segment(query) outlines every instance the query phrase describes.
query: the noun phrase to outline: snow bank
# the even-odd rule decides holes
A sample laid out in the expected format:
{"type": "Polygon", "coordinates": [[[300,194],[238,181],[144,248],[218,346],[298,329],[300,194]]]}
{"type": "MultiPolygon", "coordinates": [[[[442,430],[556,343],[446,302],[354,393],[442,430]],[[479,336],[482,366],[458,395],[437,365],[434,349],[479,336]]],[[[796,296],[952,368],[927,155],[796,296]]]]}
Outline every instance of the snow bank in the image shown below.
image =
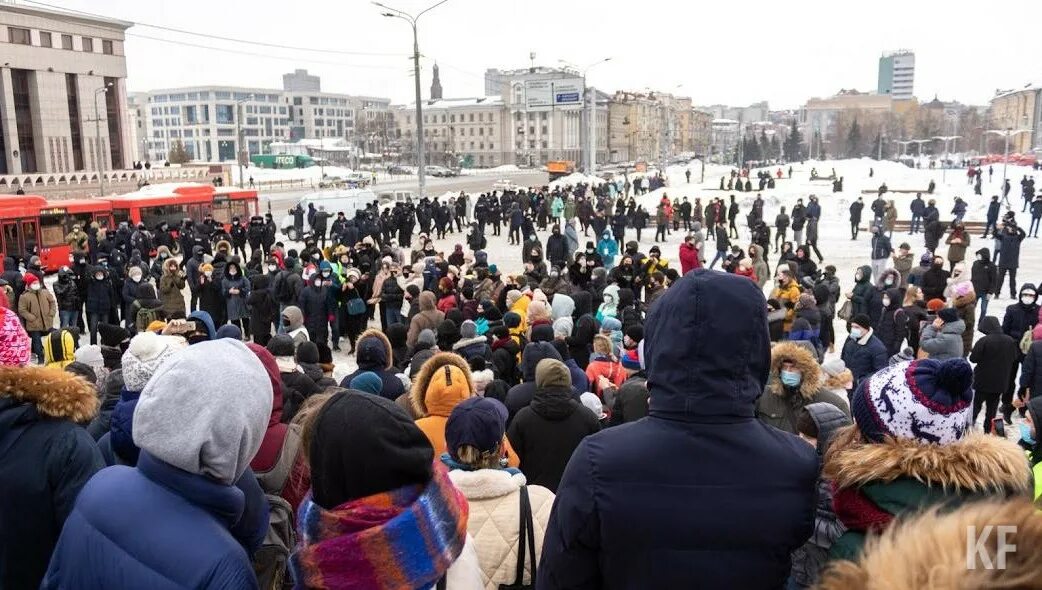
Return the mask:
{"type": "Polygon", "coordinates": [[[581,183],[593,186],[598,186],[606,182],[599,177],[586,175],[578,172],[557,179],[549,183],[548,187],[552,190],[556,188],[564,188],[570,186],[574,186],[581,183]]]}

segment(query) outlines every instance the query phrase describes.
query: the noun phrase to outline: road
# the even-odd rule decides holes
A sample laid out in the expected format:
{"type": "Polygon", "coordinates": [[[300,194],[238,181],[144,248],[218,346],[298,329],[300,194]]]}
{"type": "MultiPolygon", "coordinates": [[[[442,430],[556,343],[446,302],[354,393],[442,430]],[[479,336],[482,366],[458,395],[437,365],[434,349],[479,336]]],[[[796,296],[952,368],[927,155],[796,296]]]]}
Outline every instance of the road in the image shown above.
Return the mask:
{"type": "MultiPolygon", "coordinates": [[[[515,172],[507,172],[496,175],[486,175],[464,176],[452,178],[438,178],[428,177],[426,181],[427,195],[438,196],[448,191],[458,192],[463,191],[470,193],[490,191],[496,181],[506,179],[520,186],[541,186],[547,184],[548,179],[546,171],[527,170],[515,172]]],[[[260,197],[262,210],[267,210],[269,206],[272,211],[287,210],[303,196],[314,191],[310,189],[279,191],[267,193],[262,191],[260,197]]],[[[418,195],[418,180],[414,177],[408,177],[400,180],[381,181],[372,187],[375,193],[387,190],[410,190],[418,195]]]]}

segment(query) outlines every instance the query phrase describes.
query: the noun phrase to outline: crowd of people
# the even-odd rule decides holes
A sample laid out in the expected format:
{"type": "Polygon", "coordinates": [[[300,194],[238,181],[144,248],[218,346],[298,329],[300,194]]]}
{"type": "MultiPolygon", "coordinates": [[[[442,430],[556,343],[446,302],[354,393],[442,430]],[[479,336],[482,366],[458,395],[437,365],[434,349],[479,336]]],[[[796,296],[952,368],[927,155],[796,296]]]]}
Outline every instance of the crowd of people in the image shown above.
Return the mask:
{"type": "Polygon", "coordinates": [[[835,588],[882,569],[879,560],[951,559],[899,550],[922,536],[922,522],[1028,523],[1023,506],[1042,492],[1042,444],[1035,427],[1042,415],[1042,328],[1036,287],[1015,284],[1023,231],[1010,211],[993,226],[996,256],[983,247],[968,261],[971,237],[961,218],[947,224],[926,204],[923,255],[906,243],[891,247],[897,213],[881,192],[870,208],[871,245],[852,277],[841,276],[816,247],[823,204],[812,194],[767,224],[763,200],[662,198],[650,214],[623,188],[611,184],[498,192],[368,207],[351,218],[319,209],[293,212],[312,230],[298,250],[277,241],[271,216],[231,222],[183,220],[174,236],[169,227],[74,228],[70,261],[49,287],[37,259],[5,260],[0,312],[0,586],[14,588],[494,588],[650,587],[835,588]],[[490,260],[485,235],[506,228],[522,259],[490,260]],[[1000,319],[987,314],[989,299],[1001,293],[1006,273],[1015,299],[1000,319]],[[341,377],[333,354],[345,346],[358,367],[341,377]],[[644,252],[639,235],[653,219],[657,243],[644,252]],[[677,270],[662,252],[681,231],[677,270]],[[450,252],[434,245],[453,230],[462,237],[450,252]],[[1003,436],[1018,413],[1018,437],[1003,436]]]}

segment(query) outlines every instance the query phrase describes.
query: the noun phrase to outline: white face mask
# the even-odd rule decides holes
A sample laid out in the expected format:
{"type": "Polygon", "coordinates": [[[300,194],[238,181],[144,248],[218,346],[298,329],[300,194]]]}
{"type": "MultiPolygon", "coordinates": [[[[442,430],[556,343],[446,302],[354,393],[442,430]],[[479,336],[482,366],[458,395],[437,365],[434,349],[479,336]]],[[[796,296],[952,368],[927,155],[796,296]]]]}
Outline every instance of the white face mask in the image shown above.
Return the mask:
{"type": "Polygon", "coordinates": [[[40,283],[36,282],[38,283],[34,283],[31,285],[31,289],[35,291],[38,291],[42,288],[41,287],[40,283]]]}
{"type": "Polygon", "coordinates": [[[135,283],[141,280],[141,275],[136,273],[130,275],[131,281],[132,279],[135,283]]]}
{"type": "Polygon", "coordinates": [[[212,271],[207,271],[203,273],[205,277],[210,278],[212,275],[212,271]]]}
{"type": "Polygon", "coordinates": [[[1036,296],[1032,294],[1026,294],[1021,296],[1020,301],[1025,305],[1032,305],[1036,301],[1036,296]]]}
{"type": "Polygon", "coordinates": [[[269,272],[276,272],[278,269],[279,268],[275,265],[269,265],[267,268],[269,272]]]}
{"type": "Polygon", "coordinates": [[[890,298],[886,297],[885,297],[883,298],[882,299],[882,303],[884,307],[888,307],[889,306],[891,302],[890,298]]]}
{"type": "Polygon", "coordinates": [[[238,272],[236,269],[228,269],[228,272],[229,276],[236,276],[238,272]]]}

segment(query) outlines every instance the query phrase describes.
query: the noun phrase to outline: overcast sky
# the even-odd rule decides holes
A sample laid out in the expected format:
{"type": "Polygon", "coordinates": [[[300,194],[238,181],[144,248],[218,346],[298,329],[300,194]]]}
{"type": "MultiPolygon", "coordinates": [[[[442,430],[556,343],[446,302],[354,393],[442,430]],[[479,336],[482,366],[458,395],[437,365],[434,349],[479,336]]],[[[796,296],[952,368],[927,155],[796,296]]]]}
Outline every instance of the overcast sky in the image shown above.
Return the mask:
{"type": "MultiPolygon", "coordinates": [[[[905,48],[916,52],[915,94],[923,101],[934,98],[984,105],[997,88],[1007,89],[1042,80],[1037,1],[1007,0],[993,4],[880,0],[875,2],[800,1],[692,2],[677,0],[449,0],[420,19],[423,95],[428,96],[432,61],[438,60],[446,98],[483,95],[483,71],[489,67],[509,68],[528,66],[530,52],[536,52],[536,64],[556,66],[561,59],[582,67],[608,56],[613,60],[590,71],[590,82],[604,90],[653,88],[691,96],[696,104],[743,105],[767,99],[772,109],[794,108],[810,97],[831,95],[841,88],[875,91],[879,55],[884,51],[905,48]]],[[[399,103],[412,100],[411,30],[404,21],[380,16],[381,10],[365,0],[276,1],[272,0],[178,0],[174,2],[123,0],[40,0],[62,7],[201,33],[317,49],[382,55],[350,55],[299,51],[233,43],[136,26],[130,30],[126,46],[129,88],[134,91],[191,85],[220,84],[280,88],[282,74],[301,67],[321,76],[323,91],[386,96],[399,103]],[[183,43],[231,49],[251,55],[187,46],[183,43]],[[141,36],[181,41],[170,44],[141,36]]],[[[387,4],[409,12],[421,10],[436,0],[385,0],[387,4]]]]}

